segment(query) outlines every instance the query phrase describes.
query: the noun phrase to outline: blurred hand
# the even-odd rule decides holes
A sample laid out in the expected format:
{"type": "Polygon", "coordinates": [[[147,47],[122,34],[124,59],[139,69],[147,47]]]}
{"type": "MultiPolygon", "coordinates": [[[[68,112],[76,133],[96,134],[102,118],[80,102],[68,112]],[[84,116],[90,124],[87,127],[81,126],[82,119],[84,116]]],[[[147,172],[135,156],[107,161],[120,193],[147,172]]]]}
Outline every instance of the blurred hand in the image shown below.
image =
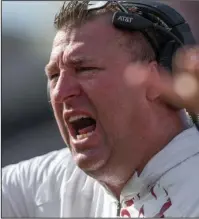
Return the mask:
{"type": "MultiPolygon", "coordinates": [[[[161,99],[165,101],[170,105],[178,109],[185,108],[190,112],[195,113],[199,113],[199,46],[191,47],[186,47],[179,50],[176,54],[173,60],[173,72],[171,77],[168,73],[162,75],[162,81],[160,87],[162,95],[161,94],[161,99]]],[[[166,70],[161,70],[164,71],[166,70]]]]}

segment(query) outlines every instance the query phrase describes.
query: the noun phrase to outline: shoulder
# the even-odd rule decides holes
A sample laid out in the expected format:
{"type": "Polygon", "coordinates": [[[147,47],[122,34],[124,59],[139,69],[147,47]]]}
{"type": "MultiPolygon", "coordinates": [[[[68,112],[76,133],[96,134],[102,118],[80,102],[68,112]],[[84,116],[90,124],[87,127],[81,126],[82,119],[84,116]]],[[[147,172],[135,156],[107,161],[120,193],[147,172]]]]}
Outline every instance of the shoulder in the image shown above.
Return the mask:
{"type": "Polygon", "coordinates": [[[68,148],[60,150],[51,152],[42,156],[40,156],[12,165],[10,165],[2,169],[2,203],[3,215],[9,217],[34,217],[40,215],[52,215],[56,216],[59,215],[61,201],[60,203],[61,198],[66,191],[71,198],[76,196],[76,195],[86,184],[92,190],[94,181],[75,165],[70,152],[68,148]]]}
{"type": "Polygon", "coordinates": [[[199,176],[198,172],[199,162],[199,153],[198,153],[193,156],[185,160],[180,164],[174,168],[168,171],[160,180],[160,184],[167,190],[173,206],[170,210],[175,210],[169,215],[174,217],[176,212],[177,216],[194,217],[199,216],[199,209],[197,206],[199,202],[199,176]]]}
{"type": "Polygon", "coordinates": [[[15,177],[22,180],[26,178],[30,181],[32,181],[36,180],[41,182],[45,180],[46,176],[52,175],[51,174],[55,171],[62,171],[63,167],[63,166],[67,166],[71,159],[71,157],[68,149],[61,149],[63,150],[54,151],[47,154],[41,156],[35,157],[29,160],[22,161],[16,164],[9,165],[3,168],[2,171],[2,179],[4,183],[8,182],[8,181],[12,180],[13,177],[15,177]]]}
{"type": "Polygon", "coordinates": [[[23,161],[17,164],[10,165],[2,169],[2,190],[21,187],[24,191],[32,194],[32,196],[35,195],[42,186],[43,185],[50,190],[56,192],[54,191],[60,190],[61,185],[63,181],[67,181],[72,178],[73,182],[77,180],[86,178],[86,174],[77,167],[74,162],[68,148],[64,148],[64,149],[56,151],[51,152],[47,154],[33,158],[29,160],[23,161]]]}

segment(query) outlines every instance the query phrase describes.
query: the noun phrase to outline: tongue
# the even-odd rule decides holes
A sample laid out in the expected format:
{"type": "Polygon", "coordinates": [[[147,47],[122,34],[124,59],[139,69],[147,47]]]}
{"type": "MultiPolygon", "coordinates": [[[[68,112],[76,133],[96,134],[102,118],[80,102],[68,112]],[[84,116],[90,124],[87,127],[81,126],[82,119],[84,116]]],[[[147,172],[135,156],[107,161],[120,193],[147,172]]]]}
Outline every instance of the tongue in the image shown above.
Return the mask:
{"type": "Polygon", "coordinates": [[[95,127],[95,125],[92,125],[85,128],[81,129],[78,130],[79,135],[80,134],[84,134],[94,131],[95,127]]]}

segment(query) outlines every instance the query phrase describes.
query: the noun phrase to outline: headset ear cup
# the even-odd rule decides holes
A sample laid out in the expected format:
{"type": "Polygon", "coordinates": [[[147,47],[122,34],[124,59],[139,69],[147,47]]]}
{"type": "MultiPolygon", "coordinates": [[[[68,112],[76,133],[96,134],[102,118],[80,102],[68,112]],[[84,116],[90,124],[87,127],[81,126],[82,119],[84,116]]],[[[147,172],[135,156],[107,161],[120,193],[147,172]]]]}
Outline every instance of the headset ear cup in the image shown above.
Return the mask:
{"type": "Polygon", "coordinates": [[[159,64],[164,67],[171,72],[172,70],[172,62],[173,56],[178,48],[179,47],[174,40],[172,40],[168,42],[160,52],[159,55],[159,64]]]}

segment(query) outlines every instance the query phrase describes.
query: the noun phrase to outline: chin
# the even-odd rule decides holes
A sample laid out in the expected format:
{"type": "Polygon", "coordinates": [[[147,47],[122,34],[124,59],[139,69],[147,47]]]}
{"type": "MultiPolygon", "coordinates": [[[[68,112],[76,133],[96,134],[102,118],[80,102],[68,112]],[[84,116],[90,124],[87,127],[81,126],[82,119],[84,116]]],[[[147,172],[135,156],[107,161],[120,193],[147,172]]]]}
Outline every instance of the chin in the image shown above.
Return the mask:
{"type": "Polygon", "coordinates": [[[89,173],[87,172],[92,172],[97,171],[101,169],[106,165],[108,159],[107,155],[106,157],[95,156],[97,157],[93,156],[91,159],[91,157],[84,154],[79,153],[73,156],[74,160],[78,167],[83,170],[83,171],[89,173]]]}

